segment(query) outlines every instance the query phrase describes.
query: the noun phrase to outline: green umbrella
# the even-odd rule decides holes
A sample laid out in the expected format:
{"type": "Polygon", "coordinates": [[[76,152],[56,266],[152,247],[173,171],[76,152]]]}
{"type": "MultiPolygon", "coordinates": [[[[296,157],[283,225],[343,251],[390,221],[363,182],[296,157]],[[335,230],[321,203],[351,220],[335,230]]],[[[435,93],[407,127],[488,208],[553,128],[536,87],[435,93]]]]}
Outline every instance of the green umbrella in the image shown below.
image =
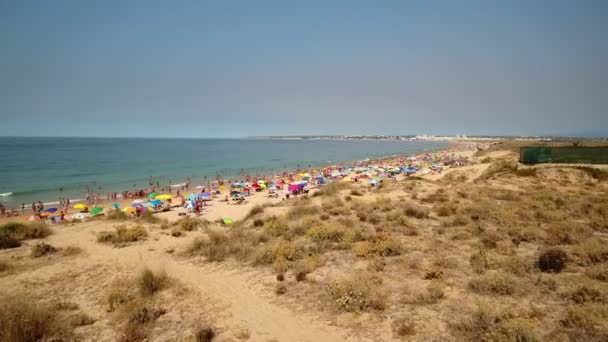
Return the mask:
{"type": "Polygon", "coordinates": [[[150,193],[147,197],[149,198],[153,198],[157,196],[158,194],[155,192],[150,193]]]}
{"type": "Polygon", "coordinates": [[[93,216],[94,215],[101,213],[103,210],[103,208],[102,207],[97,207],[93,208],[90,212],[93,216]]]}

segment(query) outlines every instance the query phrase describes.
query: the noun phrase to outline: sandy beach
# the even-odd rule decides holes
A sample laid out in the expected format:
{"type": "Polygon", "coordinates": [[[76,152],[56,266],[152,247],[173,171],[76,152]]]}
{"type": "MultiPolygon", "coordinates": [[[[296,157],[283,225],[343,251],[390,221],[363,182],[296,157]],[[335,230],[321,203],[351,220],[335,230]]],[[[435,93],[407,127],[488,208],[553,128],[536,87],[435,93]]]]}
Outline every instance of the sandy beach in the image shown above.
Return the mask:
{"type": "MultiPolygon", "coordinates": [[[[588,256],[593,241],[605,241],[601,210],[607,184],[603,177],[567,166],[551,166],[511,169],[518,157],[510,150],[493,148],[477,153],[470,145],[451,147],[450,152],[471,159],[471,165],[445,168],[442,172],[385,179],[380,186],[371,186],[368,180],[356,183],[336,182],[291,199],[269,198],[266,191],[253,193],[242,206],[213,199],[200,216],[183,220],[183,207],[152,215],[152,219],[123,218],[117,221],[102,216],[83,222],[47,226],[50,233],[22,239],[20,247],[0,249],[0,290],[16,304],[25,297],[54,318],[43,322],[49,334],[69,340],[122,341],[203,341],[211,333],[214,341],[324,341],[475,340],[486,333],[498,339],[515,336],[502,324],[516,325],[519,333],[558,341],[573,335],[572,329],[561,330],[559,322],[581,303],[566,307],[574,278],[605,263],[605,246],[598,246],[597,257],[588,256]],[[557,183],[572,202],[591,203],[591,214],[577,217],[570,208],[566,217],[538,196],[550,196],[550,192],[526,193],[530,186],[547,188],[557,183]],[[542,272],[533,262],[545,245],[562,247],[573,261],[560,274],[542,272]],[[596,228],[580,231],[564,244],[551,227],[528,232],[527,220],[541,220],[550,227],[561,220],[583,221],[596,228]],[[544,206],[542,218],[517,218],[499,207],[505,201],[519,201],[523,205],[544,206]],[[490,331],[467,325],[471,317],[488,306],[494,309],[489,314],[502,318],[490,331]],[[474,261],[480,250],[493,260],[493,264],[474,261]],[[159,285],[147,285],[142,278],[147,269],[159,285]],[[225,216],[235,221],[231,226],[214,223],[225,216]],[[151,294],[144,294],[145,286],[152,286],[151,294]],[[547,290],[547,286],[559,286],[560,291],[547,290]],[[129,235],[111,235],[120,229],[129,235]]],[[[607,336],[606,322],[594,318],[593,330],[574,322],[576,336],[607,336]]],[[[604,291],[604,283],[589,276],[583,285],[604,291]]],[[[383,165],[394,165],[400,158],[382,161],[383,165]]],[[[131,199],[120,202],[127,207],[131,199]]]]}

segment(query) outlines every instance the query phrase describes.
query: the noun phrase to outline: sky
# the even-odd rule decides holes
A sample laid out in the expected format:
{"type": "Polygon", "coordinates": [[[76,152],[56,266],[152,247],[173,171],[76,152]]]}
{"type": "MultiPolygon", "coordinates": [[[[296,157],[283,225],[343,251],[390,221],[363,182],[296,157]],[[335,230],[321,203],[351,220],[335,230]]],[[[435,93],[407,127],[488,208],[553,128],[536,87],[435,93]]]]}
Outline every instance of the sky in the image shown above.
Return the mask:
{"type": "Polygon", "coordinates": [[[314,1],[151,1],[61,1],[0,0],[0,136],[221,137],[344,134],[351,135],[400,134],[537,135],[608,136],[608,1],[517,1],[403,1],[314,1]]]}

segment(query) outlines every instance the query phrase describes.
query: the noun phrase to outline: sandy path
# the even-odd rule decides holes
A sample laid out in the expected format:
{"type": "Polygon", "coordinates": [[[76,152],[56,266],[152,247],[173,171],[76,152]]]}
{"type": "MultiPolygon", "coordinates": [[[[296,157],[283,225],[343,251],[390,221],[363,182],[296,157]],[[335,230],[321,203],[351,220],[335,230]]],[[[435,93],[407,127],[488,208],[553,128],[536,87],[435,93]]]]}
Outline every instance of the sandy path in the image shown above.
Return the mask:
{"type": "MultiPolygon", "coordinates": [[[[68,262],[55,263],[39,268],[34,272],[21,273],[11,281],[23,280],[44,283],[53,276],[58,274],[67,267],[74,270],[87,270],[93,265],[119,265],[125,269],[136,270],[146,267],[164,269],[168,275],[176,279],[189,288],[199,292],[201,297],[210,298],[222,311],[223,325],[231,327],[246,327],[251,334],[250,340],[255,341],[277,340],[282,341],[347,341],[347,331],[325,323],[318,316],[290,310],[287,305],[281,305],[281,301],[264,281],[269,282],[269,277],[261,271],[253,268],[212,264],[201,264],[171,256],[165,253],[166,248],[179,248],[187,243],[192,237],[178,239],[161,234],[159,230],[151,230],[147,241],[123,248],[117,248],[97,243],[95,239],[95,233],[101,230],[111,229],[112,222],[94,221],[55,229],[55,233],[48,238],[48,243],[57,247],[78,246],[85,251],[82,255],[68,262]]],[[[1,285],[7,278],[0,280],[1,285]]]]}

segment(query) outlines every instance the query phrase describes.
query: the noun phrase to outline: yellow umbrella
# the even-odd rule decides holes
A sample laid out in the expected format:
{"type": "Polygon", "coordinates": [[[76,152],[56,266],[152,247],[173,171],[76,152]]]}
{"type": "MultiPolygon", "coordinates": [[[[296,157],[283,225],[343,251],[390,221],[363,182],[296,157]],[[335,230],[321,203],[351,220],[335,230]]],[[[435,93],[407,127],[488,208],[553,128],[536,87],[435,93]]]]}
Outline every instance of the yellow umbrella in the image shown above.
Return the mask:
{"type": "Polygon", "coordinates": [[[172,197],[172,195],[168,194],[163,194],[156,196],[155,199],[165,200],[173,198],[172,197]]]}
{"type": "Polygon", "coordinates": [[[124,208],[123,211],[123,212],[127,213],[131,213],[135,212],[136,208],[130,207],[126,207],[128,208],[124,208]]]}
{"type": "Polygon", "coordinates": [[[75,209],[84,209],[86,206],[84,204],[80,203],[75,205],[72,207],[75,209]]]}
{"type": "Polygon", "coordinates": [[[53,215],[52,213],[48,212],[44,212],[40,214],[40,216],[45,217],[53,215]]]}

